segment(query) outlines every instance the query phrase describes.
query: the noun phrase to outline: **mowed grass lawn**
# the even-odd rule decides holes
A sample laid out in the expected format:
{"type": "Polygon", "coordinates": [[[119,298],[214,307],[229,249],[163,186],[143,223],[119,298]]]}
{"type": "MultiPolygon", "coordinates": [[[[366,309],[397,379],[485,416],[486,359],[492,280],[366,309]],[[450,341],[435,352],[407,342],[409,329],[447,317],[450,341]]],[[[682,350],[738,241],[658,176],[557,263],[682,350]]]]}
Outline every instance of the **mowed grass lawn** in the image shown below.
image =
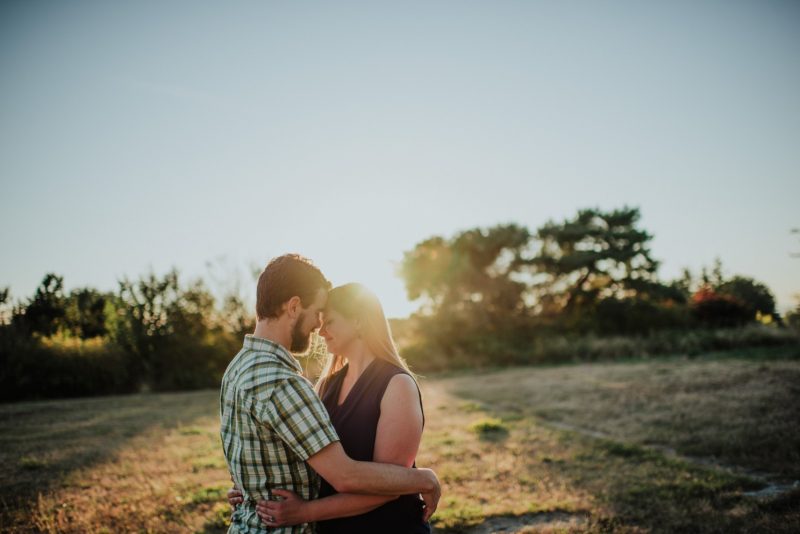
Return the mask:
{"type": "MultiPolygon", "coordinates": [[[[791,347],[696,357],[484,371],[423,378],[427,425],[417,465],[433,467],[444,482],[444,495],[434,521],[437,532],[800,532],[800,485],[791,486],[800,476],[800,349],[791,347]]],[[[225,532],[229,512],[223,496],[230,484],[219,444],[216,390],[190,393],[126,396],[0,405],[0,531],[9,532],[225,532]]]]}

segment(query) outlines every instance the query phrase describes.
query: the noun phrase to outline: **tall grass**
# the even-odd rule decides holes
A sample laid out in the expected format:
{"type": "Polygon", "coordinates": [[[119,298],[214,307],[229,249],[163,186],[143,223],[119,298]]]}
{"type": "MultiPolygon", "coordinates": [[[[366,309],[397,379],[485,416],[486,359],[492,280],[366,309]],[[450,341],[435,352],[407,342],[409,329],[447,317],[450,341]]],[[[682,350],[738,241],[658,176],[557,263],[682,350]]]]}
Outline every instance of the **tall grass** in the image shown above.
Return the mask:
{"type": "Polygon", "coordinates": [[[463,368],[479,368],[515,365],[526,365],[638,359],[669,355],[682,355],[693,357],[706,352],[784,346],[797,346],[800,351],[800,331],[757,323],[741,327],[721,329],[696,329],[656,331],[642,336],[548,335],[536,336],[530,344],[515,345],[502,339],[487,337],[476,339],[472,345],[459,343],[448,346],[442,346],[422,341],[404,348],[403,353],[414,369],[422,372],[441,371],[463,368]]]}

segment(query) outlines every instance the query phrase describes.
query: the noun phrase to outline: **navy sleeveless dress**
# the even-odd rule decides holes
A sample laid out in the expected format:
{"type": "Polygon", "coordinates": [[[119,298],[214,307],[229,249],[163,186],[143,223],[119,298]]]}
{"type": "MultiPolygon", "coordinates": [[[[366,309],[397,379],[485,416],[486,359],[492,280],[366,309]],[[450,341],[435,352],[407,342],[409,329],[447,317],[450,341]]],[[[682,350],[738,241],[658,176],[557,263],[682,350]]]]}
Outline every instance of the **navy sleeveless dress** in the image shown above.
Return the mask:
{"type": "MultiPolygon", "coordinates": [[[[342,404],[337,404],[347,366],[331,376],[323,387],[322,399],[347,455],[357,461],[373,461],[374,447],[382,397],[390,380],[398,374],[408,374],[405,370],[377,357],[366,368],[353,386],[342,404]]],[[[317,530],[320,534],[369,533],[394,534],[431,534],[430,525],[422,521],[424,503],[419,495],[404,495],[365,514],[317,522],[317,530]]],[[[320,498],[332,495],[337,492],[325,479],[321,481],[320,498]]]]}

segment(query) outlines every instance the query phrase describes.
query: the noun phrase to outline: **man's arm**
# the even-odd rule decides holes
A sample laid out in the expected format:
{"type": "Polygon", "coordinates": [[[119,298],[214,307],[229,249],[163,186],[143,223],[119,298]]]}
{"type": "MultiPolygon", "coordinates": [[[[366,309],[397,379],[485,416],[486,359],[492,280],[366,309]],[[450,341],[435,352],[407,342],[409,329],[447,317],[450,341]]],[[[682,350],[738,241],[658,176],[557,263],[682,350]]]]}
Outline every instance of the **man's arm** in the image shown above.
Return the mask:
{"type": "MultiPolygon", "coordinates": [[[[413,463],[419,448],[423,427],[422,409],[417,385],[410,376],[402,374],[391,378],[381,402],[380,418],[378,422],[373,456],[374,461],[410,467],[413,463]]],[[[394,497],[341,493],[320,499],[304,501],[292,493],[273,489],[274,494],[283,497],[283,501],[261,501],[256,510],[268,526],[279,526],[359,515],[370,511],[396,498],[394,497]]]]}
{"type": "Polygon", "coordinates": [[[289,448],[323,477],[340,493],[352,493],[394,496],[413,493],[434,493],[439,491],[439,481],[430,469],[414,469],[371,462],[357,462],[347,456],[331,423],[326,409],[307,381],[301,377],[289,377],[273,390],[269,402],[257,403],[258,418],[271,426],[289,448]]]}
{"type": "Polygon", "coordinates": [[[333,442],[308,459],[308,463],[340,493],[353,493],[396,496],[406,494],[439,492],[439,483],[437,478],[431,469],[414,469],[381,463],[355,461],[347,456],[340,442],[333,442]]]}
{"type": "Polygon", "coordinates": [[[423,468],[415,469],[380,463],[355,461],[347,457],[339,441],[329,445],[308,460],[311,466],[340,492],[349,493],[363,493],[381,495],[398,495],[420,493],[425,503],[426,508],[423,520],[427,521],[435,511],[442,493],[438,479],[432,470],[423,468]]]}
{"type": "MultiPolygon", "coordinates": [[[[413,464],[418,451],[423,429],[422,409],[417,384],[409,375],[399,374],[391,379],[381,400],[380,415],[377,426],[374,446],[373,461],[409,467],[413,464]]],[[[322,498],[317,505],[321,514],[339,511],[339,516],[344,516],[343,512],[355,511],[352,515],[356,515],[375,508],[391,500],[372,496],[345,494],[339,494],[339,503],[328,505],[322,498]]]]}
{"type": "Polygon", "coordinates": [[[347,456],[333,428],[324,406],[306,380],[293,377],[284,381],[272,394],[270,402],[264,403],[259,411],[260,419],[271,425],[289,447],[323,477],[340,493],[352,493],[395,496],[420,492],[427,506],[425,520],[435,511],[441,492],[438,479],[431,469],[413,469],[380,463],[354,461],[347,456]]]}
{"type": "Polygon", "coordinates": [[[309,521],[320,521],[330,519],[360,515],[369,512],[386,503],[399,498],[395,496],[365,495],[353,494],[336,494],[325,498],[313,500],[308,502],[308,513],[309,521]]]}
{"type": "MultiPolygon", "coordinates": [[[[422,413],[417,386],[410,376],[398,375],[392,379],[382,400],[375,445],[374,462],[357,462],[347,457],[339,443],[330,445],[309,459],[308,463],[341,493],[363,493],[381,495],[397,495],[422,493],[428,507],[426,519],[433,513],[438,502],[440,491],[438,480],[433,472],[427,469],[411,469],[375,462],[384,462],[406,466],[412,465],[418,449],[422,433],[422,413]]],[[[368,501],[349,500],[341,503],[359,507],[368,501]]]]}
{"type": "Polygon", "coordinates": [[[362,514],[370,511],[386,502],[396,499],[396,497],[362,495],[352,494],[336,494],[324,498],[305,501],[296,494],[287,490],[275,489],[272,494],[283,499],[279,501],[260,500],[256,506],[256,511],[264,524],[274,528],[362,514]]]}

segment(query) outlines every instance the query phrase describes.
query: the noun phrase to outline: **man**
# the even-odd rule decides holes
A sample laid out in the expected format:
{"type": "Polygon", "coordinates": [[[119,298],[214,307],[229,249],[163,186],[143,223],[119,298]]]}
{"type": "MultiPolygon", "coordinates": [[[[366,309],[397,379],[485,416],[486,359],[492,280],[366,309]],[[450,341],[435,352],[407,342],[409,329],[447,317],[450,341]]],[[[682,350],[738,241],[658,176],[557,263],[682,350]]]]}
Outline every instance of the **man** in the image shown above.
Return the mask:
{"type": "Polygon", "coordinates": [[[220,399],[221,436],[224,451],[233,483],[242,490],[243,502],[233,513],[230,533],[258,534],[268,532],[295,533],[313,533],[313,525],[305,524],[268,530],[256,512],[256,501],[273,499],[273,489],[289,489],[307,500],[317,498],[321,474],[338,492],[389,495],[421,493],[426,504],[425,520],[435,511],[440,494],[440,486],[435,474],[430,469],[413,469],[387,464],[354,461],[345,454],[323,404],[308,381],[301,374],[302,369],[290,352],[303,352],[308,348],[311,333],[321,326],[321,313],[325,305],[330,284],[310,261],[298,255],[284,255],[272,260],[260,275],[257,287],[257,323],[254,334],[245,336],[243,348],[231,361],[223,376],[220,399]]]}

